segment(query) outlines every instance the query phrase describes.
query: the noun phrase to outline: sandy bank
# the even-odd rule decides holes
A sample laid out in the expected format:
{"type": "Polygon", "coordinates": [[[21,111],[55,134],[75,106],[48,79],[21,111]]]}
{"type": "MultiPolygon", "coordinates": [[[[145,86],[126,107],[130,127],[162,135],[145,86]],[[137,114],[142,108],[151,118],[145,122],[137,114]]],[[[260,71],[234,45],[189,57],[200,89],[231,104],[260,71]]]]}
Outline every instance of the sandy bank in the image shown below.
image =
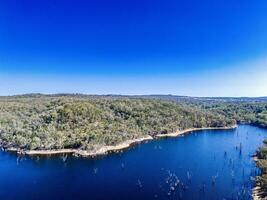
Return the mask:
{"type": "Polygon", "coordinates": [[[58,150],[31,150],[23,152],[24,153],[28,155],[46,155],[61,154],[74,153],[78,150],[72,149],[62,149],[58,150]]]}
{"type": "Polygon", "coordinates": [[[252,192],[252,196],[253,200],[266,200],[267,198],[262,198],[260,194],[261,194],[260,189],[260,188],[261,187],[257,186],[253,188],[252,192]]]}
{"type": "Polygon", "coordinates": [[[228,127],[209,127],[197,128],[193,128],[182,130],[177,130],[176,132],[164,134],[159,134],[155,137],[176,137],[180,135],[186,134],[194,131],[207,130],[221,130],[234,129],[238,126],[236,125],[228,127]]]}
{"type": "MultiPolygon", "coordinates": [[[[78,156],[91,157],[97,156],[99,155],[103,155],[107,154],[111,152],[115,152],[128,148],[133,145],[139,143],[150,140],[155,139],[151,136],[145,136],[145,137],[129,140],[123,142],[117,145],[111,146],[104,146],[98,149],[92,150],[92,151],[77,149],[69,149],[49,150],[26,150],[26,151],[19,149],[13,148],[9,148],[6,150],[16,152],[19,154],[36,155],[45,155],[66,154],[74,154],[78,156]]],[[[169,137],[174,137],[195,131],[204,130],[218,130],[233,129],[237,127],[237,125],[229,127],[214,127],[196,128],[192,128],[184,130],[179,130],[175,132],[171,133],[163,134],[159,134],[154,138],[169,137]]]]}
{"type": "Polygon", "coordinates": [[[13,148],[8,148],[7,151],[17,152],[18,154],[35,155],[47,155],[66,154],[74,154],[80,156],[87,156],[92,157],[100,155],[104,155],[110,152],[114,152],[122,150],[128,148],[132,145],[143,142],[148,140],[152,140],[153,139],[151,136],[148,136],[144,137],[131,140],[128,140],[117,145],[111,146],[104,146],[98,149],[91,151],[82,150],[78,149],[69,149],[49,150],[28,150],[24,151],[19,149],[13,148]]]}
{"type": "Polygon", "coordinates": [[[150,136],[145,136],[147,137],[137,138],[139,139],[128,140],[124,142],[117,145],[111,146],[104,146],[99,149],[98,149],[94,151],[78,150],[75,152],[79,155],[84,156],[88,156],[92,157],[95,156],[102,155],[106,154],[110,152],[114,152],[122,150],[128,148],[133,145],[139,143],[149,140],[150,140],[154,139],[150,136]]]}

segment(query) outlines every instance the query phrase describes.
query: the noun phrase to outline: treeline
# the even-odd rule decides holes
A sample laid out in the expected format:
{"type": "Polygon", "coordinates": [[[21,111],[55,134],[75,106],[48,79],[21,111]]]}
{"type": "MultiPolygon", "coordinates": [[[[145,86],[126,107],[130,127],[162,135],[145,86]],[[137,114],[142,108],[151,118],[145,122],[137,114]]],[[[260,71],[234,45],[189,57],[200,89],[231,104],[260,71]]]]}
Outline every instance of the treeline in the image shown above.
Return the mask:
{"type": "Polygon", "coordinates": [[[212,113],[222,115],[227,118],[236,120],[239,123],[247,123],[256,125],[267,128],[267,97],[252,98],[244,97],[237,98],[229,97],[189,97],[185,96],[163,95],[148,95],[146,96],[141,96],[142,98],[151,99],[157,99],[176,102],[177,104],[184,105],[198,109],[211,112],[212,113]]]}
{"type": "Polygon", "coordinates": [[[153,96],[116,96],[110,95],[106,96],[72,95],[65,94],[59,95],[51,95],[31,94],[27,95],[0,98],[0,141],[3,146],[15,147],[22,149],[53,149],[76,148],[90,150],[97,148],[104,145],[113,145],[129,139],[133,139],[149,135],[154,136],[160,133],[167,133],[189,128],[230,126],[236,123],[246,123],[255,124],[263,127],[267,127],[267,102],[264,98],[259,100],[246,98],[194,98],[165,95],[153,96]]]}
{"type": "Polygon", "coordinates": [[[256,125],[267,128],[267,101],[265,102],[232,102],[214,101],[212,102],[203,102],[198,106],[203,109],[223,116],[229,119],[233,119],[237,121],[237,123],[247,123],[256,125]]]}
{"type": "Polygon", "coordinates": [[[166,133],[194,127],[217,127],[230,126],[236,123],[235,119],[212,109],[204,109],[198,105],[191,105],[185,102],[183,103],[153,99],[104,96],[98,97],[97,96],[87,97],[72,95],[54,96],[32,95],[30,96],[4,97],[0,98],[0,141],[3,146],[24,149],[35,149],[39,150],[73,148],[77,148],[87,150],[91,150],[104,145],[113,145],[123,141],[149,135],[154,136],[160,133],[166,133]]]}
{"type": "Polygon", "coordinates": [[[267,194],[267,140],[264,141],[264,146],[260,148],[257,152],[257,162],[256,162],[258,167],[262,170],[262,172],[261,176],[257,177],[257,185],[259,186],[260,190],[259,194],[262,198],[266,198],[267,194]]]}

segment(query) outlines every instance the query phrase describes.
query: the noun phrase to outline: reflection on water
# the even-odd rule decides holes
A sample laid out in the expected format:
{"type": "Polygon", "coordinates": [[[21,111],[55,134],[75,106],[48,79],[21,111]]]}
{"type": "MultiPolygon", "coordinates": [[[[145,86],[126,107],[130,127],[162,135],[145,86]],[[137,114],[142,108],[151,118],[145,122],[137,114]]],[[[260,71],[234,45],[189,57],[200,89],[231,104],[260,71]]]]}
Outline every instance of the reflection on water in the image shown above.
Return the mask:
{"type": "Polygon", "coordinates": [[[199,131],[182,137],[156,140],[141,144],[120,154],[113,154],[95,159],[77,158],[65,155],[54,157],[18,157],[12,153],[0,152],[0,199],[115,199],[228,199],[251,199],[251,188],[253,187],[255,176],[260,173],[251,157],[262,143],[263,139],[267,138],[267,130],[247,125],[242,125],[234,130],[217,130],[199,131]]]}

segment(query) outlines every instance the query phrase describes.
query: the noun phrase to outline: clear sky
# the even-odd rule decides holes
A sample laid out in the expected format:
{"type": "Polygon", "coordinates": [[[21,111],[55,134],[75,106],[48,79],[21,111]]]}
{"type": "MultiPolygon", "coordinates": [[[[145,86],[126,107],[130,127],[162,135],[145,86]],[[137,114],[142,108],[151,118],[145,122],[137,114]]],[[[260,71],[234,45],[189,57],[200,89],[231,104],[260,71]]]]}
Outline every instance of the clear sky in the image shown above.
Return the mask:
{"type": "Polygon", "coordinates": [[[110,94],[171,94],[197,96],[267,96],[267,0],[249,0],[45,0],[41,1],[33,0],[0,0],[0,95],[8,95],[26,93],[65,93],[110,94]]]}

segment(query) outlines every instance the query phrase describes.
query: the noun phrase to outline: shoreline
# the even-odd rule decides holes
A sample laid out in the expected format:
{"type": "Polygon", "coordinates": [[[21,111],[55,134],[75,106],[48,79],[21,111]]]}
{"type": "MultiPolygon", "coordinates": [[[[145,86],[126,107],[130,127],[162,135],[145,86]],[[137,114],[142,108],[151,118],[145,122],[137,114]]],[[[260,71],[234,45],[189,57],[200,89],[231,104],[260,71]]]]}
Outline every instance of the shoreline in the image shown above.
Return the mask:
{"type": "Polygon", "coordinates": [[[92,150],[91,151],[78,149],[69,149],[47,150],[26,150],[26,151],[19,149],[11,147],[6,149],[8,151],[15,152],[18,154],[34,156],[43,155],[47,155],[68,154],[73,154],[77,156],[88,157],[94,157],[102,155],[105,155],[109,153],[116,152],[127,149],[128,148],[136,144],[151,140],[156,139],[167,137],[176,137],[196,131],[207,130],[224,130],[233,129],[237,128],[237,123],[236,125],[223,127],[209,127],[195,128],[191,128],[183,130],[178,130],[175,132],[164,134],[159,134],[154,137],[150,136],[150,135],[143,137],[135,139],[129,140],[127,140],[119,144],[115,145],[104,146],[98,149],[92,150]]]}
{"type": "Polygon", "coordinates": [[[111,152],[115,152],[120,151],[126,149],[135,144],[136,144],[150,140],[154,139],[153,138],[152,136],[145,136],[147,137],[136,138],[138,139],[127,140],[119,144],[112,146],[104,146],[98,149],[92,150],[92,151],[77,149],[69,149],[41,150],[23,150],[11,147],[12,148],[7,148],[6,151],[15,152],[18,154],[25,155],[35,156],[42,155],[48,155],[67,154],[73,154],[77,156],[89,157],[93,157],[107,154],[111,152]]]}
{"type": "Polygon", "coordinates": [[[236,127],[239,125],[235,124],[237,125],[222,127],[209,127],[195,128],[191,128],[183,130],[179,130],[175,132],[171,133],[164,134],[160,134],[156,135],[156,138],[169,137],[176,137],[182,135],[187,134],[191,132],[206,130],[225,130],[238,128],[236,127]]]}
{"type": "MultiPolygon", "coordinates": [[[[260,188],[257,184],[257,181],[256,180],[255,185],[252,189],[252,199],[255,200],[260,200],[261,199],[260,196],[260,188]]],[[[253,155],[252,158],[255,163],[257,163],[258,159],[257,155],[253,155]]],[[[256,178],[257,180],[257,175],[256,178]]]]}
{"type": "MultiPolygon", "coordinates": [[[[164,134],[158,134],[154,137],[150,136],[150,135],[143,137],[135,139],[129,140],[127,140],[119,144],[111,146],[104,146],[98,149],[93,150],[91,151],[76,149],[70,149],[48,150],[32,150],[24,151],[20,149],[12,148],[7,148],[6,151],[16,152],[18,154],[33,156],[40,156],[64,154],[72,154],[76,156],[88,157],[92,157],[91,158],[103,155],[106,155],[110,153],[115,153],[127,149],[136,144],[156,139],[177,137],[197,131],[212,130],[227,130],[234,129],[238,127],[237,123],[236,125],[224,127],[209,127],[195,128],[191,128],[183,130],[179,130],[175,132],[164,134]]],[[[255,185],[252,189],[252,199],[255,200],[259,200],[263,199],[260,195],[260,186],[256,184],[255,185]]],[[[257,156],[253,156],[252,158],[256,163],[258,159],[257,156]]]]}
{"type": "Polygon", "coordinates": [[[252,199],[255,200],[261,200],[262,198],[260,196],[260,186],[257,186],[256,184],[256,186],[252,188],[252,199]]]}
{"type": "MultiPolygon", "coordinates": [[[[252,199],[255,200],[267,200],[267,197],[263,197],[265,198],[261,197],[262,192],[261,189],[261,188],[257,181],[257,179],[259,176],[260,178],[262,174],[258,176],[257,177],[256,175],[256,180],[255,185],[252,189],[252,199]]],[[[260,160],[259,159],[257,156],[253,156],[253,159],[256,164],[258,163],[256,162],[260,160]]]]}

